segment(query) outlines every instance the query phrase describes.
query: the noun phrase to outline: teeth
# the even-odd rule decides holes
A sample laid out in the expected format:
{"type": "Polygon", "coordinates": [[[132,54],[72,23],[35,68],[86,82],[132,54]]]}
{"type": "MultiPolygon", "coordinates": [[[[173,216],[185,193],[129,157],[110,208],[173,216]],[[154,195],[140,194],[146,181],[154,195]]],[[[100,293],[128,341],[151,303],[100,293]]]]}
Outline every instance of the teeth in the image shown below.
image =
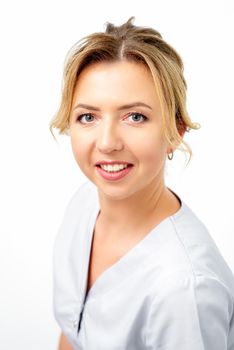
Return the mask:
{"type": "Polygon", "coordinates": [[[106,170],[104,171],[112,172],[116,172],[121,170],[127,167],[126,163],[125,165],[123,164],[114,164],[116,165],[111,166],[113,165],[100,165],[102,169],[106,170]]]}

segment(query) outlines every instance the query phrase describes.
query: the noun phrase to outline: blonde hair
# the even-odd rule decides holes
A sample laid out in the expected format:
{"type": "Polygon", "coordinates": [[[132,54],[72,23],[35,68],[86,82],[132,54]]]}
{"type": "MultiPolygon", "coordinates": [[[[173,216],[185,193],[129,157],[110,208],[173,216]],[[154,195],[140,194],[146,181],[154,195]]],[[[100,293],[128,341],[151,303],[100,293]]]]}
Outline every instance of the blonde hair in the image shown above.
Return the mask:
{"type": "Polygon", "coordinates": [[[200,125],[191,121],[186,108],[186,95],[187,85],[183,73],[184,69],[182,59],[173,47],[163,40],[162,35],[155,29],[148,27],[133,26],[132,21],[136,19],[133,15],[127,22],[117,27],[111,23],[107,22],[105,32],[97,32],[84,37],[74,44],[68,52],[64,64],[62,95],[60,105],[56,113],[50,123],[50,130],[53,136],[53,128],[59,129],[59,134],[65,134],[69,135],[69,125],[74,89],[79,75],[84,68],[93,63],[98,62],[114,62],[124,60],[132,61],[145,64],[151,72],[159,99],[163,117],[163,129],[164,135],[172,149],[178,148],[181,150],[189,153],[189,162],[192,155],[192,151],[190,147],[183,139],[183,133],[187,132],[191,129],[199,129],[200,125]],[[181,143],[184,147],[178,147],[181,143]]]}

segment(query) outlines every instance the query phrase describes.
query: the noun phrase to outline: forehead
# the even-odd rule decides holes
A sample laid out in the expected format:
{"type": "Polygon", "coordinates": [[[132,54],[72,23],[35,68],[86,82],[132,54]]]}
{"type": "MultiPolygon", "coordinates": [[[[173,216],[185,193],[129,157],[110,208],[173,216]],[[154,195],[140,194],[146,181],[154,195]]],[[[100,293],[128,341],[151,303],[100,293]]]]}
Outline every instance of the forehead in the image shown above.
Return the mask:
{"type": "Polygon", "coordinates": [[[84,102],[100,103],[105,101],[114,102],[126,102],[140,100],[146,103],[158,105],[158,98],[153,78],[148,68],[142,63],[126,61],[119,61],[117,62],[104,62],[94,63],[84,69],[80,74],[77,80],[73,97],[74,101],[84,102]]]}

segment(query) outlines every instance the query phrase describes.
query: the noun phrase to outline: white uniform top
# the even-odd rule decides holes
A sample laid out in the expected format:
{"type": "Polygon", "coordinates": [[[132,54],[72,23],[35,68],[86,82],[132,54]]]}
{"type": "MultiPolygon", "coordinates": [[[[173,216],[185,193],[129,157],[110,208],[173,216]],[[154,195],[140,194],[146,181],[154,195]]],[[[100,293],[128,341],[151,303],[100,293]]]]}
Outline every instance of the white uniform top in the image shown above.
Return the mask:
{"type": "Polygon", "coordinates": [[[75,349],[82,350],[139,350],[143,349],[154,350],[234,350],[234,277],[205,226],[185,203],[181,199],[181,207],[175,214],[165,219],[152,230],[128,252],[99,276],[86,295],[89,262],[94,226],[100,209],[97,188],[92,182],[86,181],[73,196],[66,209],[65,214],[55,241],[53,254],[54,300],[53,308],[55,318],[63,332],[75,349]]]}

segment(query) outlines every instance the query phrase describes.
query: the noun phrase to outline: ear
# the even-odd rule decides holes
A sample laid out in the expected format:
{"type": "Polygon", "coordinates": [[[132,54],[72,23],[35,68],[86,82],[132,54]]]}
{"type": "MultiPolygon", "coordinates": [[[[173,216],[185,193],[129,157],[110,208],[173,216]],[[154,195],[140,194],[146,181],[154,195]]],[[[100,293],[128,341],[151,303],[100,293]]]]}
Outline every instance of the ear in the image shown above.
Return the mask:
{"type": "Polygon", "coordinates": [[[183,129],[179,131],[179,133],[181,137],[182,138],[183,138],[185,133],[185,129],[183,129]]]}
{"type": "MultiPolygon", "coordinates": [[[[184,129],[186,128],[180,128],[178,131],[181,137],[182,138],[183,138],[186,130],[184,129]]],[[[167,154],[169,154],[175,151],[176,148],[171,148],[169,145],[167,149],[167,154]]],[[[180,144],[176,145],[179,146],[179,145],[180,144]]]]}

